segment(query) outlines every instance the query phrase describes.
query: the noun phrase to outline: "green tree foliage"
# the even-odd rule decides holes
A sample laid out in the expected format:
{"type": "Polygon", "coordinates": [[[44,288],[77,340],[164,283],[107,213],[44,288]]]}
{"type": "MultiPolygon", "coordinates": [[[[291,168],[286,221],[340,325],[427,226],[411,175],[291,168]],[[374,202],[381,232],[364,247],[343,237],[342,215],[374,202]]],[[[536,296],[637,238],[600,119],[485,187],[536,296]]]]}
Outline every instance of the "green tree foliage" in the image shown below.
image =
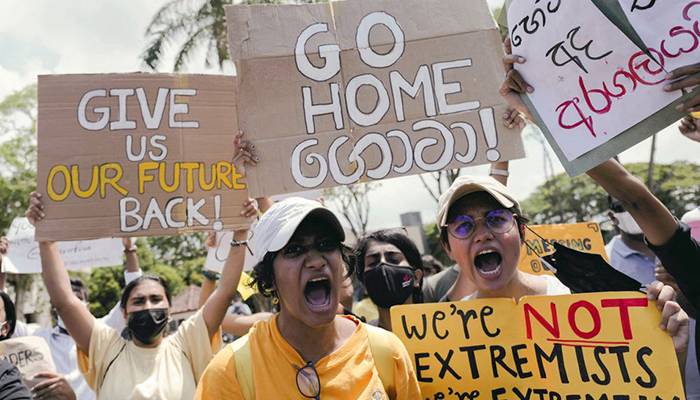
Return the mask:
{"type": "MultiPolygon", "coordinates": [[[[530,197],[522,203],[524,212],[534,223],[545,224],[581,222],[603,217],[607,212],[609,207],[606,193],[598,185],[585,175],[572,179],[563,173],[557,175],[537,188],[530,197]]],[[[653,173],[654,186],[651,191],[678,217],[682,216],[685,212],[697,206],[700,202],[700,165],[683,161],[678,161],[671,164],[656,164],[653,173]]],[[[648,168],[648,163],[633,163],[625,166],[629,171],[641,180],[645,182],[648,168]]]]}
{"type": "Polygon", "coordinates": [[[427,253],[431,255],[446,266],[452,265],[454,262],[450,259],[445,251],[440,241],[440,231],[437,226],[437,223],[431,223],[424,226],[428,245],[427,253]]]}
{"type": "Polygon", "coordinates": [[[205,244],[207,235],[203,233],[194,233],[190,234],[182,234],[177,236],[157,237],[150,237],[147,239],[149,248],[151,249],[159,262],[171,265],[177,265],[182,262],[199,258],[206,257],[207,251],[205,244]]]}
{"type": "MultiPolygon", "coordinates": [[[[154,16],[146,31],[146,36],[149,40],[148,48],[140,55],[144,63],[152,70],[156,70],[160,63],[163,52],[178,42],[178,52],[174,61],[173,70],[177,72],[188,62],[191,56],[199,48],[205,48],[206,52],[205,63],[206,67],[217,65],[222,69],[225,61],[230,60],[226,30],[225,6],[232,4],[232,0],[171,0],[162,7],[154,16]]],[[[242,4],[276,4],[289,3],[289,1],[271,0],[246,0],[235,2],[242,4]]],[[[327,1],[305,0],[299,3],[314,3],[327,1]]]]}
{"type": "Polygon", "coordinates": [[[36,149],[37,99],[37,88],[35,84],[26,87],[6,97],[0,104],[0,233],[6,232],[15,217],[23,215],[28,205],[29,193],[36,188],[36,149]]]}

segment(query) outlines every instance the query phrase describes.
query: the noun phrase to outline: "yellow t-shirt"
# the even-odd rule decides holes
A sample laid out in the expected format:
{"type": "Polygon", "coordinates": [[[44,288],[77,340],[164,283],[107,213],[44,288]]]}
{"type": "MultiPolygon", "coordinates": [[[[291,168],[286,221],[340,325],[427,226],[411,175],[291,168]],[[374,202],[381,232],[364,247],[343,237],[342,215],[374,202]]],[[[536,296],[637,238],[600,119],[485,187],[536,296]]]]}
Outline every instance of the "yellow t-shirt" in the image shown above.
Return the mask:
{"type": "Polygon", "coordinates": [[[201,310],[183,322],[175,333],[165,338],[157,348],[140,348],[135,346],[133,342],[123,339],[118,332],[96,320],[90,341],[89,356],[78,349],[78,365],[88,384],[95,392],[98,400],[129,400],[154,399],[171,400],[192,399],[195,393],[197,383],[206,367],[221,346],[221,335],[217,333],[210,338],[201,310]]]}
{"type": "MultiPolygon", "coordinates": [[[[347,317],[356,323],[357,327],[348,341],[337,350],[322,359],[315,365],[321,381],[320,398],[324,400],[340,399],[345,400],[360,399],[375,400],[388,400],[381,381],[375,368],[365,326],[355,318],[347,317]]],[[[256,399],[289,399],[308,400],[297,390],[295,366],[302,366],[306,364],[298,353],[283,339],[277,327],[277,315],[269,321],[263,321],[256,323],[249,333],[249,342],[256,399]]],[[[244,399],[236,376],[235,361],[233,347],[229,345],[216,355],[204,373],[197,389],[195,400],[244,399]]],[[[398,338],[389,332],[389,344],[394,361],[394,376],[397,400],[420,399],[420,391],[408,353],[398,338]]]]}

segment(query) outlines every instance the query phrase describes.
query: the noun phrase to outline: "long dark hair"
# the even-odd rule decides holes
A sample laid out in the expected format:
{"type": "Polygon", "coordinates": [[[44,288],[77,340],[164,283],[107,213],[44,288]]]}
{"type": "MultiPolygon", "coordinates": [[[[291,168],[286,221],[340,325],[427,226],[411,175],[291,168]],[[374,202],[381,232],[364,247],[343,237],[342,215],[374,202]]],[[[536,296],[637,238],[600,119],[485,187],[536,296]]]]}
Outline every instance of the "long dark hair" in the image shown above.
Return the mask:
{"type": "Polygon", "coordinates": [[[136,286],[143,282],[147,280],[154,281],[160,284],[164,289],[166,296],[169,305],[172,305],[171,297],[171,293],[169,288],[167,284],[161,277],[154,275],[143,275],[130,282],[124,289],[121,297],[120,306],[122,309],[126,310],[127,301],[128,301],[130,294],[136,286]]]}
{"type": "MultiPolygon", "coordinates": [[[[365,236],[358,241],[355,246],[356,268],[359,279],[363,282],[363,275],[365,267],[365,255],[370,243],[373,242],[388,243],[395,246],[402,252],[411,268],[415,271],[422,270],[422,261],[420,253],[414,242],[410,239],[405,231],[400,229],[394,229],[390,230],[383,230],[377,231],[365,236]]],[[[422,291],[423,279],[420,280],[418,288],[414,288],[413,295],[413,303],[423,303],[422,291]]]]}
{"type": "Polygon", "coordinates": [[[5,337],[1,337],[0,340],[8,339],[12,336],[15,330],[16,324],[16,311],[15,306],[13,302],[9,296],[4,292],[0,290],[0,296],[3,300],[6,317],[6,322],[8,322],[10,326],[8,333],[5,337]]]}

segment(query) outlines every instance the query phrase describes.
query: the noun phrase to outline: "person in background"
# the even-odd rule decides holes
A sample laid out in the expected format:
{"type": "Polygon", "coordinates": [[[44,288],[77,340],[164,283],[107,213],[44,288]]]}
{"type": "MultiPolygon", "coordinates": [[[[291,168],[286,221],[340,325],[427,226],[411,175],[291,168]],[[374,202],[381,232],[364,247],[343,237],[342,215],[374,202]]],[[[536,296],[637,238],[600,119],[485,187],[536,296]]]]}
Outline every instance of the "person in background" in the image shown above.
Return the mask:
{"type": "Polygon", "coordinates": [[[609,208],[608,216],[620,233],[612,238],[605,248],[610,264],[619,271],[637,280],[643,285],[649,284],[655,280],[654,270],[657,262],[656,257],[649,247],[644,243],[644,236],[641,229],[620,201],[608,195],[609,208]]]}
{"type": "MultiPolygon", "coordinates": [[[[620,235],[615,236],[605,247],[611,265],[619,271],[635,279],[645,286],[657,280],[672,287],[677,294],[676,300],[689,315],[689,337],[694,337],[696,325],[693,308],[685,305],[689,303],[681,293],[674,280],[665,270],[651,249],[646,245],[642,230],[620,201],[608,195],[610,207],[608,215],[620,232],[620,235]]],[[[690,400],[700,400],[700,375],[695,357],[695,345],[694,341],[689,344],[688,357],[685,368],[686,398],[690,400]]]]}
{"type": "Polygon", "coordinates": [[[424,278],[426,278],[436,274],[440,273],[444,268],[443,264],[431,255],[423,255],[421,258],[423,268],[423,272],[424,278]]]}
{"type": "MultiPolygon", "coordinates": [[[[245,335],[256,322],[269,320],[274,315],[269,312],[262,312],[252,313],[249,307],[241,302],[248,310],[249,314],[241,314],[232,312],[231,305],[227,306],[227,311],[221,323],[221,327],[224,334],[236,338],[245,335]]],[[[221,275],[214,271],[203,269],[202,271],[203,279],[200,293],[199,306],[200,308],[204,306],[209,298],[215,291],[217,287],[217,283],[220,279],[221,275]]],[[[207,247],[216,247],[216,234],[212,232],[208,236],[206,243],[207,247]]],[[[269,209],[269,205],[263,198],[256,199],[258,204],[264,204],[269,209]]],[[[240,294],[237,290],[234,294],[234,300],[238,294],[240,300],[240,294]]],[[[223,339],[232,339],[228,337],[223,339]]]]}
{"type": "MultiPolygon", "coordinates": [[[[234,231],[230,251],[221,276],[222,284],[199,311],[182,323],[176,332],[166,338],[164,334],[169,317],[171,297],[167,284],[162,278],[151,275],[143,275],[125,287],[121,299],[122,314],[127,321],[130,340],[124,339],[118,332],[95,319],[80,300],[72,294],[69,278],[56,244],[47,242],[40,243],[43,278],[53,305],[76,343],[80,370],[98,398],[103,400],[142,399],[188,399],[193,397],[200,377],[209,362],[221,346],[220,325],[232,300],[242,272],[248,229],[234,231]]],[[[26,217],[33,223],[40,224],[45,215],[40,193],[32,193],[26,217]]],[[[258,213],[253,199],[248,199],[243,205],[241,216],[253,219],[258,213]]]]}
{"type": "MultiPolygon", "coordinates": [[[[46,379],[34,386],[31,391],[33,399],[76,400],[76,394],[67,381],[64,376],[46,372],[35,375],[37,377],[46,379]]],[[[9,339],[13,336],[17,321],[15,305],[10,298],[4,291],[0,291],[0,341],[9,339]]],[[[8,391],[18,398],[22,398],[25,388],[23,382],[20,387],[15,380],[20,375],[19,371],[7,367],[2,369],[2,374],[9,374],[5,376],[0,376],[0,385],[2,379],[7,379],[9,387],[8,391]]],[[[0,388],[0,394],[4,389],[0,388]]],[[[5,400],[5,396],[0,399],[5,400]]]]}
{"type": "MultiPolygon", "coordinates": [[[[51,312],[56,324],[53,328],[46,328],[35,330],[31,329],[28,325],[18,321],[13,337],[32,336],[42,337],[47,343],[51,352],[56,368],[56,373],[46,373],[45,377],[50,380],[57,381],[63,376],[74,390],[79,400],[88,400],[95,399],[95,395],[88,385],[78,367],[76,343],[69,334],[62,320],[53,306],[51,312]]],[[[137,248],[131,238],[122,238],[126,262],[126,268],[124,272],[125,284],[129,283],[143,274],[139,266],[138,259],[136,253],[137,248]]],[[[107,315],[98,319],[118,332],[122,332],[127,325],[121,312],[120,302],[117,303],[107,315]]],[[[88,296],[88,289],[79,278],[71,278],[71,288],[74,295],[89,309],[88,296]]],[[[0,286],[0,290],[4,290],[4,286],[0,286]]]]}
{"type": "Polygon", "coordinates": [[[380,230],[365,236],[357,242],[354,249],[357,273],[369,296],[378,307],[379,319],[367,323],[391,331],[392,329],[390,308],[397,305],[422,303],[422,280],[423,276],[421,255],[416,246],[404,230],[380,230]]]}
{"type": "Polygon", "coordinates": [[[33,400],[32,396],[28,388],[24,384],[20,373],[16,366],[4,360],[0,360],[0,399],[7,400],[33,400]]]}

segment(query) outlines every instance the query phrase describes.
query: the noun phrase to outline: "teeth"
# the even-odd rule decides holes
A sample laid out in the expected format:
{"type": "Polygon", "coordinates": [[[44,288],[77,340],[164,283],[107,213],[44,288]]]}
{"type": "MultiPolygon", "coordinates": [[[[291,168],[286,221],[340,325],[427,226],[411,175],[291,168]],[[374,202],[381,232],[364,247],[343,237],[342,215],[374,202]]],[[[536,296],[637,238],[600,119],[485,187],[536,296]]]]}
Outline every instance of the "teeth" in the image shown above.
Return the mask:
{"type": "Polygon", "coordinates": [[[476,255],[479,256],[485,254],[495,253],[495,251],[493,250],[485,250],[481,252],[476,255]]]}
{"type": "Polygon", "coordinates": [[[500,271],[501,267],[500,265],[491,271],[485,271],[479,268],[479,273],[486,276],[490,276],[495,275],[500,271]]]}
{"type": "Polygon", "coordinates": [[[312,282],[326,281],[329,279],[327,278],[315,278],[309,281],[312,282]]]}

